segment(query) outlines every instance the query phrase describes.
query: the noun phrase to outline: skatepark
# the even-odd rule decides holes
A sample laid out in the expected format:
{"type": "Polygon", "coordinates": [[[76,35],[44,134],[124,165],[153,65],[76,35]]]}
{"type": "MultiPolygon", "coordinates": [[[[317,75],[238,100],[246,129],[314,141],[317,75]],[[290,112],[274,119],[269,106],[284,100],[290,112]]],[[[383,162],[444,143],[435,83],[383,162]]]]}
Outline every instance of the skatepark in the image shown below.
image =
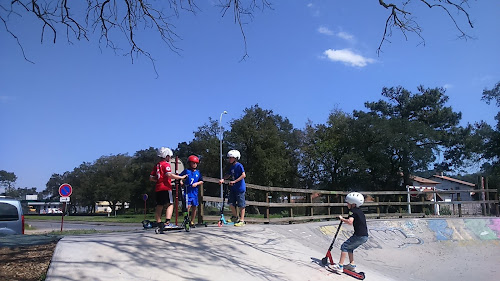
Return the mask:
{"type": "MultiPolygon", "coordinates": [[[[276,225],[272,224],[248,224],[243,227],[209,225],[208,227],[198,227],[190,231],[171,231],[164,234],[155,234],[153,230],[135,230],[94,235],[67,236],[60,240],[55,250],[46,280],[241,280],[356,280],[351,276],[333,271],[329,266],[322,265],[321,260],[325,255],[338,227],[338,221],[324,221],[308,223],[276,225]]],[[[355,251],[355,260],[358,270],[364,272],[367,280],[497,280],[500,272],[498,265],[500,261],[500,218],[482,218],[473,218],[368,220],[370,240],[355,251]]],[[[340,244],[354,232],[351,226],[342,225],[332,250],[334,261],[338,260],[340,244]]]]}

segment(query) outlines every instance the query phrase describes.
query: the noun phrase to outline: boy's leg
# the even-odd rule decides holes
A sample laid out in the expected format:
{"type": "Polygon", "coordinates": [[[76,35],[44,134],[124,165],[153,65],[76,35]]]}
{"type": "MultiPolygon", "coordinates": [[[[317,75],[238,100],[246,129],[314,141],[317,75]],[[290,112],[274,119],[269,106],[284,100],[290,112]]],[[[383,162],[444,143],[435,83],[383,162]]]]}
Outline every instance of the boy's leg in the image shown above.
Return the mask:
{"type": "Polygon", "coordinates": [[[194,222],[196,218],[197,208],[197,206],[193,206],[195,205],[191,206],[190,205],[191,211],[191,224],[194,225],[194,222]]]}
{"type": "Polygon", "coordinates": [[[166,211],[165,210],[166,216],[166,221],[167,223],[170,222],[172,215],[174,207],[173,204],[167,204],[166,211]]]}
{"type": "Polygon", "coordinates": [[[354,260],[353,253],[349,252],[348,255],[349,259],[349,263],[352,265],[354,265],[354,260]]]}
{"type": "Polygon", "coordinates": [[[245,215],[245,207],[241,207],[243,208],[240,208],[240,221],[244,221],[245,215]]]}
{"type": "Polygon", "coordinates": [[[164,206],[162,205],[157,205],[155,209],[155,219],[157,223],[160,223],[161,221],[161,217],[162,211],[164,206]]]}
{"type": "Polygon", "coordinates": [[[234,225],[236,226],[242,226],[246,223],[244,222],[245,216],[245,209],[246,205],[245,198],[245,193],[243,192],[244,193],[239,193],[237,196],[237,203],[239,207],[240,214],[240,218],[239,222],[234,225]]]}

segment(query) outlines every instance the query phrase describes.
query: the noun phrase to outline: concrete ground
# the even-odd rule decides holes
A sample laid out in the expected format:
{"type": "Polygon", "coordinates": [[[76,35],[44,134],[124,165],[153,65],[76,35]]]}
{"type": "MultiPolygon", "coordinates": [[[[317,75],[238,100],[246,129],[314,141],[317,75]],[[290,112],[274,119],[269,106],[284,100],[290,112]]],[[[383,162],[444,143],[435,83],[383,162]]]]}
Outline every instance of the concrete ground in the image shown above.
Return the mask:
{"type": "MultiPolygon", "coordinates": [[[[338,225],[337,221],[286,225],[273,225],[249,224],[243,227],[223,226],[198,227],[190,232],[172,231],[165,234],[156,234],[151,230],[137,230],[93,235],[67,236],[60,240],[56,248],[47,276],[47,281],[62,280],[273,280],[355,280],[348,275],[336,273],[321,264],[338,225]]],[[[500,272],[498,265],[500,261],[500,218],[477,218],[465,219],[440,219],[372,220],[368,222],[370,239],[354,253],[359,270],[364,272],[367,280],[497,280],[500,272]]],[[[338,260],[340,244],[352,234],[352,227],[343,225],[332,250],[334,261],[338,260]]]]}

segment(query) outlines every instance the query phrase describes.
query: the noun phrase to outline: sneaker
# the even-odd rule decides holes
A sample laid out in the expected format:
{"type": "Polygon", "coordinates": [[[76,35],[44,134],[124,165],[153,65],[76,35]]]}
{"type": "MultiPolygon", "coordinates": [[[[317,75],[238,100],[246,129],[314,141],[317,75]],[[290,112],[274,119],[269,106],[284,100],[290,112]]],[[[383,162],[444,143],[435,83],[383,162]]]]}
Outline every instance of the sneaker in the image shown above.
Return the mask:
{"type": "Polygon", "coordinates": [[[344,268],[351,271],[355,271],[356,269],[356,265],[352,264],[347,264],[349,265],[345,265],[344,268]]]}
{"type": "Polygon", "coordinates": [[[235,223],[239,221],[238,217],[234,216],[230,216],[232,217],[228,220],[227,221],[228,223],[232,222],[236,222],[235,223]]]}
{"type": "Polygon", "coordinates": [[[194,228],[197,226],[192,222],[190,222],[190,227],[194,228]]]}
{"type": "Polygon", "coordinates": [[[334,263],[333,268],[334,270],[338,271],[343,272],[343,265],[335,264],[334,263]]]}
{"type": "Polygon", "coordinates": [[[168,228],[177,228],[178,226],[174,224],[170,223],[167,224],[166,222],[164,227],[165,229],[168,228]]]}
{"type": "Polygon", "coordinates": [[[241,226],[244,226],[245,224],[245,222],[243,221],[238,221],[238,222],[233,225],[239,227],[241,226]]]}
{"type": "Polygon", "coordinates": [[[158,222],[158,227],[159,233],[164,233],[164,227],[165,229],[164,223],[160,222],[159,224],[158,222]]]}

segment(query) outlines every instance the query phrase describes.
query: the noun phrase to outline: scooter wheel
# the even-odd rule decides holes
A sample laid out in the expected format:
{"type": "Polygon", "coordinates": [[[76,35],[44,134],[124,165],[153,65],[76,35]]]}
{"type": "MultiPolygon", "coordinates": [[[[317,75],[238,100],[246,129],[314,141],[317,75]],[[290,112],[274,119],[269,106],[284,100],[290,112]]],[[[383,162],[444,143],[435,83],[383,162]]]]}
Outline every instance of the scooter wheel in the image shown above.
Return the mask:
{"type": "Polygon", "coordinates": [[[220,220],[218,223],[218,227],[221,227],[222,226],[222,222],[220,220]]]}
{"type": "Polygon", "coordinates": [[[185,230],[186,232],[190,232],[191,228],[190,228],[189,224],[185,226],[185,230]]]}
{"type": "Polygon", "coordinates": [[[326,265],[328,262],[328,261],[327,257],[325,257],[321,260],[322,264],[322,265],[326,265]]]}
{"type": "Polygon", "coordinates": [[[157,227],[155,230],[156,235],[157,234],[159,234],[159,229],[157,227]]]}
{"type": "Polygon", "coordinates": [[[364,280],[365,278],[365,273],[364,272],[359,272],[358,274],[362,277],[358,280],[364,280]]]}

